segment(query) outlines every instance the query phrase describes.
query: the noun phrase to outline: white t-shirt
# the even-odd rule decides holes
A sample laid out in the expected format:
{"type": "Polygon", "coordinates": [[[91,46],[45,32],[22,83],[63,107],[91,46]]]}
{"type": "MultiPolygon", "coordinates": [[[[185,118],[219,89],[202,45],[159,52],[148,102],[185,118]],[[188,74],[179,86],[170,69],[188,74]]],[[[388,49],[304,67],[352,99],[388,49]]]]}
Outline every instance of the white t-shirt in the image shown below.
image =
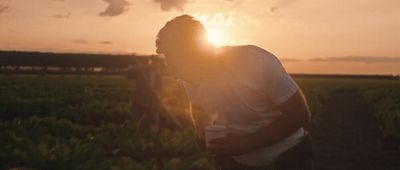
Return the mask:
{"type": "MultiPolygon", "coordinates": [[[[269,124],[282,114],[277,106],[283,103],[299,90],[298,86],[292,78],[287,73],[277,58],[272,54],[256,46],[237,46],[233,47],[224,47],[222,56],[225,61],[223,72],[219,78],[194,84],[184,83],[188,95],[193,105],[200,106],[206,112],[210,114],[218,114],[217,123],[226,126],[229,132],[234,133],[253,133],[269,124]]],[[[277,143],[255,151],[241,155],[232,157],[238,162],[244,165],[253,166],[261,166],[269,164],[282,153],[298,143],[304,134],[303,128],[301,128],[283,140],[277,143]]]]}

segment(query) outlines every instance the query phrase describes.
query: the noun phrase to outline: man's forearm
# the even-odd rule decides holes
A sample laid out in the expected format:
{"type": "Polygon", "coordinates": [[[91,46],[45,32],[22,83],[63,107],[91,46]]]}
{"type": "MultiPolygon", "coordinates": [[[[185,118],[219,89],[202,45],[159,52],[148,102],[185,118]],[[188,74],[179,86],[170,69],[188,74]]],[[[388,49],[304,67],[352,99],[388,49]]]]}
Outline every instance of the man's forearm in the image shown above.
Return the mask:
{"type": "Polygon", "coordinates": [[[282,115],[273,122],[270,124],[260,129],[255,133],[251,134],[250,138],[253,138],[250,140],[254,141],[255,146],[258,147],[265,147],[280,141],[284,139],[296,131],[303,126],[306,122],[306,121],[297,119],[297,120],[292,117],[290,117],[286,115],[282,115]]]}
{"type": "Polygon", "coordinates": [[[310,113],[308,107],[304,98],[300,90],[290,99],[280,107],[282,115],[275,120],[275,121],[268,125],[260,129],[255,133],[249,136],[254,143],[255,147],[264,147],[280,141],[284,139],[290,135],[310,121],[310,113]]]}

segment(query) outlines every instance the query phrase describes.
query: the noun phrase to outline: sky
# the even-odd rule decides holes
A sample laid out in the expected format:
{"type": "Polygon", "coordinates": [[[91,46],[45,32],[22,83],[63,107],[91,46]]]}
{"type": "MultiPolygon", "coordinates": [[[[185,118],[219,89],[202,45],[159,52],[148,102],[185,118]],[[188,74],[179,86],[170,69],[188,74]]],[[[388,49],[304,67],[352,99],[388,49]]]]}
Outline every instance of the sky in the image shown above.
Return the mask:
{"type": "Polygon", "coordinates": [[[275,54],[283,63],[288,71],[294,73],[382,74],[400,74],[400,0],[240,0],[0,0],[0,50],[18,50],[64,52],[111,53],[119,54],[124,53],[155,54],[155,39],[159,30],[168,21],[177,16],[184,14],[192,15],[204,24],[209,33],[209,39],[218,46],[229,45],[244,45],[251,44],[259,46],[275,54]]]}

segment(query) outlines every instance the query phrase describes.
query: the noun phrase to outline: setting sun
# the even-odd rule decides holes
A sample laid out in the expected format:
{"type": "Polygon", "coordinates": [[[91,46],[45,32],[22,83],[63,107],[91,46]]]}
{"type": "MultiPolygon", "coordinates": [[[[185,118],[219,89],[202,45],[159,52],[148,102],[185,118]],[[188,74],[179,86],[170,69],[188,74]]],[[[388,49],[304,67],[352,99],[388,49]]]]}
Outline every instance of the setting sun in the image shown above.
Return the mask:
{"type": "Polygon", "coordinates": [[[207,37],[208,41],[217,47],[219,47],[225,45],[226,45],[226,43],[224,35],[222,31],[218,29],[214,28],[210,28],[208,29],[207,30],[207,37]]]}

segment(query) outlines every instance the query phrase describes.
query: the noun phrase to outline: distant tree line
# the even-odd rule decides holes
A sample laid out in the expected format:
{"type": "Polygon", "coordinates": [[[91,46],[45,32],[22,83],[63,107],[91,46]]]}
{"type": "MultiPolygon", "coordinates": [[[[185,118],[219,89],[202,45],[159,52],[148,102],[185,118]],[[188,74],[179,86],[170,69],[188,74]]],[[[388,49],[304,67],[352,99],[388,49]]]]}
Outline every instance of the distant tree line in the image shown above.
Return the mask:
{"type": "MultiPolygon", "coordinates": [[[[127,54],[123,55],[119,54],[98,54],[76,53],[61,53],[39,52],[4,51],[0,51],[0,73],[57,73],[55,74],[64,73],[68,73],[77,74],[81,73],[90,74],[120,74],[125,73],[126,69],[131,65],[146,64],[150,62],[152,56],[148,55],[143,55],[127,54]]],[[[385,79],[389,79],[400,80],[400,75],[360,75],[320,74],[290,74],[295,77],[320,77],[343,78],[362,78],[385,79]]]]}
{"type": "Polygon", "coordinates": [[[35,73],[39,72],[56,73],[120,73],[124,72],[129,65],[135,65],[141,63],[145,63],[149,61],[150,56],[141,56],[132,54],[130,55],[103,54],[65,53],[32,52],[7,51],[0,51],[0,72],[5,73],[35,73]]]}

